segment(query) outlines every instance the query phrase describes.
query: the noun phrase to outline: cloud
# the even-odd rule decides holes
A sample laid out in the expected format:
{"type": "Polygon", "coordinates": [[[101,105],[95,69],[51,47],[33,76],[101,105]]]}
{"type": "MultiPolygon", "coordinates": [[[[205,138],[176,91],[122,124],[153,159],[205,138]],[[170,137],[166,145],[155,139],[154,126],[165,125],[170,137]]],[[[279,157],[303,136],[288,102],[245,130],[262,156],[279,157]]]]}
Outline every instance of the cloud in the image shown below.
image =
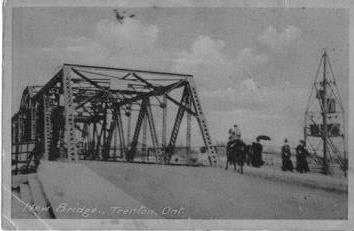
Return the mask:
{"type": "Polygon", "coordinates": [[[253,73],[254,74],[259,70],[260,70],[262,66],[266,64],[269,60],[269,59],[268,55],[264,54],[257,54],[255,50],[251,48],[245,48],[237,55],[236,62],[237,66],[239,70],[239,74],[242,74],[243,76],[247,76],[253,73]]]}
{"type": "Polygon", "coordinates": [[[174,66],[174,71],[181,72],[190,73],[194,75],[198,86],[203,89],[217,89],[224,88],[232,82],[227,77],[227,73],[230,73],[232,67],[230,62],[223,53],[223,50],[225,46],[224,42],[221,40],[214,40],[207,36],[199,36],[194,41],[191,46],[190,51],[186,50],[177,53],[174,66]]]}
{"type": "Polygon", "coordinates": [[[99,21],[96,26],[94,35],[95,41],[99,41],[101,45],[107,48],[110,48],[110,51],[114,52],[118,52],[123,49],[128,49],[132,52],[137,50],[141,51],[143,49],[149,49],[149,46],[154,45],[157,40],[159,32],[158,27],[154,25],[146,25],[142,24],[139,20],[127,18],[122,25],[121,24],[111,20],[106,19],[99,21]]]}
{"type": "Polygon", "coordinates": [[[224,42],[221,40],[213,40],[207,36],[199,36],[193,43],[191,47],[191,51],[183,51],[177,54],[176,65],[176,69],[192,69],[198,65],[215,65],[219,64],[223,65],[227,65],[227,61],[222,53],[222,51],[225,46],[224,42]]]}
{"type": "Polygon", "coordinates": [[[271,49],[276,52],[286,52],[287,50],[296,48],[303,42],[302,35],[302,31],[298,28],[294,26],[290,25],[284,29],[280,31],[278,31],[275,27],[271,26],[264,30],[264,32],[258,37],[258,41],[265,45],[271,49]]]}
{"type": "Polygon", "coordinates": [[[257,74],[261,67],[268,62],[268,56],[265,54],[257,54],[255,50],[251,48],[245,48],[239,51],[235,56],[231,57],[225,54],[225,43],[221,40],[215,40],[207,36],[198,36],[193,43],[189,51],[184,50],[177,54],[177,57],[175,61],[175,71],[181,72],[185,72],[194,74],[199,86],[203,89],[224,89],[228,87],[232,87],[250,74],[252,75],[257,74]]]}
{"type": "Polygon", "coordinates": [[[308,95],[308,89],[301,88],[292,86],[288,83],[280,82],[268,87],[262,85],[252,78],[248,78],[240,82],[239,86],[223,89],[219,89],[212,91],[209,90],[201,91],[201,95],[208,103],[207,107],[211,110],[220,111],[228,111],[236,109],[243,109],[262,114],[283,115],[290,115],[298,114],[302,115],[303,108],[307,99],[298,95],[308,95]]]}
{"type": "Polygon", "coordinates": [[[249,78],[239,82],[241,83],[234,87],[229,87],[225,89],[207,90],[201,91],[201,96],[204,100],[204,101],[208,102],[207,106],[209,110],[222,111],[228,111],[236,109],[243,109],[251,111],[264,111],[267,107],[269,103],[267,102],[268,98],[268,89],[261,87],[253,79],[249,78]]]}
{"type": "Polygon", "coordinates": [[[159,69],[170,66],[169,62],[172,62],[172,54],[160,48],[157,42],[159,35],[159,30],[156,25],[144,24],[140,21],[135,19],[127,18],[122,24],[112,20],[104,19],[98,22],[94,27],[93,31],[88,36],[74,37],[63,37],[55,41],[49,46],[42,49],[44,53],[59,63],[67,62],[82,63],[94,65],[109,65],[148,69],[159,69]]]}
{"type": "Polygon", "coordinates": [[[240,85],[240,89],[241,91],[246,90],[246,91],[254,94],[255,93],[259,93],[261,89],[255,81],[254,79],[250,78],[243,80],[240,85]]]}

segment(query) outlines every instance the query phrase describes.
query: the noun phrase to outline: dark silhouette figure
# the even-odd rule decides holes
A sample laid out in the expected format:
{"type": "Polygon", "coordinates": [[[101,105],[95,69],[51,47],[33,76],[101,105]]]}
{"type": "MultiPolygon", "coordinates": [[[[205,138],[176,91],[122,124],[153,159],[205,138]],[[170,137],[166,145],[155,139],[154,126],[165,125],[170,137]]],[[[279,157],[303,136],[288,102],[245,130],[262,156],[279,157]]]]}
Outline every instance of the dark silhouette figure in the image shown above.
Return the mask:
{"type": "Polygon", "coordinates": [[[309,172],[309,168],[307,160],[307,156],[309,156],[309,152],[307,150],[305,146],[305,142],[302,140],[301,140],[299,145],[297,146],[296,151],[296,170],[301,173],[304,173],[309,172]]]}
{"type": "Polygon", "coordinates": [[[261,167],[264,163],[262,156],[263,148],[262,144],[259,141],[261,140],[257,139],[257,142],[252,144],[253,154],[252,162],[252,166],[257,167],[261,167]]]}
{"type": "Polygon", "coordinates": [[[246,163],[249,167],[251,165],[254,157],[253,157],[254,155],[253,150],[253,146],[252,144],[250,145],[246,145],[245,153],[246,157],[246,163]]]}
{"type": "Polygon", "coordinates": [[[227,158],[226,165],[225,169],[227,170],[228,169],[228,165],[229,163],[234,165],[234,170],[236,170],[242,174],[243,174],[243,167],[245,159],[245,149],[246,145],[245,144],[242,140],[238,139],[230,139],[227,144],[227,158]],[[239,165],[240,167],[240,169],[238,170],[235,165],[239,165]]]}
{"type": "Polygon", "coordinates": [[[290,170],[288,171],[293,171],[293,164],[291,160],[291,156],[290,145],[289,147],[288,142],[286,138],[282,147],[281,153],[282,161],[282,170],[285,171],[290,170]]]}

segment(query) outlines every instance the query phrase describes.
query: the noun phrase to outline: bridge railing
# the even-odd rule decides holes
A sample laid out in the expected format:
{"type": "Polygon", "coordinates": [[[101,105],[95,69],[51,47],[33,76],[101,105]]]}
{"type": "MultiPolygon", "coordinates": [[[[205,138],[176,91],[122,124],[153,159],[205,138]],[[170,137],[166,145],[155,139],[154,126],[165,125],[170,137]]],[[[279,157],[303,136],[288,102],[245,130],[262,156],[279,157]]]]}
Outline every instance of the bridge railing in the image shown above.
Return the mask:
{"type": "Polygon", "coordinates": [[[34,158],[31,157],[33,149],[34,149],[35,145],[35,143],[31,141],[27,141],[29,142],[13,143],[12,146],[12,151],[11,156],[12,164],[11,162],[12,168],[12,174],[16,175],[20,173],[24,174],[29,172],[31,167],[32,169],[34,166],[34,158]]]}

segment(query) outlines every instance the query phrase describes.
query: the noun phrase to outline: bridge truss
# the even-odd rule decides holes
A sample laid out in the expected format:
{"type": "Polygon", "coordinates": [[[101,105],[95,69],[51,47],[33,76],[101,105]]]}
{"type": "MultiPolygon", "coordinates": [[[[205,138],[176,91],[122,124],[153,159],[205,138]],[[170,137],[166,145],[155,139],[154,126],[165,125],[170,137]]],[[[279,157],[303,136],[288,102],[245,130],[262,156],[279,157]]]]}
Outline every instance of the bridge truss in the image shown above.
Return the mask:
{"type": "MultiPolygon", "coordinates": [[[[217,165],[216,153],[198,95],[195,83],[192,75],[105,67],[70,64],[64,64],[51,80],[43,86],[30,86],[24,90],[19,111],[12,117],[12,145],[14,154],[27,153],[24,162],[37,161],[42,158],[48,160],[64,159],[70,161],[77,161],[81,159],[98,160],[118,160],[131,161],[142,160],[142,156],[152,156],[152,161],[164,164],[169,164],[176,149],[176,143],[183,118],[186,117],[186,152],[190,153],[191,137],[191,122],[194,117],[200,129],[201,137],[207,150],[209,165],[217,165]],[[23,144],[30,144],[31,150],[22,151],[23,144]],[[168,115],[174,118],[173,122],[167,120],[168,115]],[[162,124],[159,130],[157,124],[162,124]]],[[[18,155],[14,155],[16,159],[12,163],[19,163],[18,155]]]]}

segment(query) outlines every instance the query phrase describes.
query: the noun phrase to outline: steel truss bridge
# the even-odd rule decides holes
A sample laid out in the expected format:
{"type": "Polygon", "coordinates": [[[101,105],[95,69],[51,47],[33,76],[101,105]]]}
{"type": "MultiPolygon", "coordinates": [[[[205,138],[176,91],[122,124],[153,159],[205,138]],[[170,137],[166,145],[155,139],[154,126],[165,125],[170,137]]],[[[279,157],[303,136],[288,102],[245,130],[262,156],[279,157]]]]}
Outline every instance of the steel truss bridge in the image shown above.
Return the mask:
{"type": "Polygon", "coordinates": [[[207,153],[209,165],[216,165],[216,151],[211,139],[207,123],[197,92],[196,86],[192,75],[118,68],[69,64],[64,64],[58,72],[43,86],[27,86],[23,92],[19,110],[12,118],[12,162],[15,167],[15,172],[19,172],[19,163],[26,169],[38,165],[40,159],[76,161],[81,159],[98,160],[116,160],[133,162],[145,153],[151,155],[154,162],[169,165],[176,150],[177,137],[184,117],[186,122],[186,152],[190,154],[192,126],[192,118],[196,119],[207,153]],[[168,123],[167,115],[175,120],[168,123]],[[161,124],[161,129],[157,129],[156,123],[161,124]]]}

